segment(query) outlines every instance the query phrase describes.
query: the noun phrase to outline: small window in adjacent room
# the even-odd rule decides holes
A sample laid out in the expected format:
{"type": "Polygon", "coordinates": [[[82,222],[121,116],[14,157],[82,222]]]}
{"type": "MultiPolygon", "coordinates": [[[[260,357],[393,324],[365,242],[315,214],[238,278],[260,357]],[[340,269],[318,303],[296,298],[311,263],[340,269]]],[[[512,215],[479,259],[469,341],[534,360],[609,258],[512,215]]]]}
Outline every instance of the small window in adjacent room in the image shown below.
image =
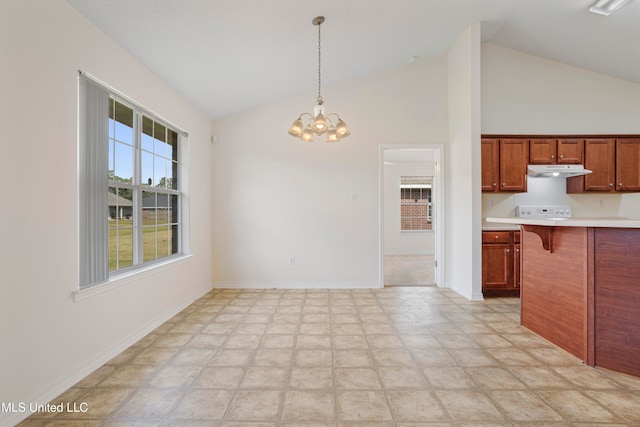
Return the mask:
{"type": "Polygon", "coordinates": [[[433,210],[432,201],[432,185],[433,177],[427,176],[402,176],[400,184],[401,226],[401,231],[428,231],[432,230],[432,214],[433,210]]]}

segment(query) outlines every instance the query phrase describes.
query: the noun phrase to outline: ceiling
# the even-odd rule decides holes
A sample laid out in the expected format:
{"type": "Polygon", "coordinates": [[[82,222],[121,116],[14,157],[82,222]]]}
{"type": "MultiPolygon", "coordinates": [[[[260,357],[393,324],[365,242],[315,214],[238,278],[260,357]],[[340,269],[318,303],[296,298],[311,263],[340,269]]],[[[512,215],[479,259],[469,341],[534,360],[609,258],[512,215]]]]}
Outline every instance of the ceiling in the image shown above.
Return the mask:
{"type": "Polygon", "coordinates": [[[474,22],[482,22],[482,40],[634,82],[640,82],[640,0],[633,0],[609,17],[589,13],[588,9],[595,0],[328,0],[320,1],[292,0],[67,0],[70,4],[145,65],[213,118],[219,118],[275,102],[288,97],[310,93],[310,107],[314,102],[317,89],[317,28],[310,23],[315,16],[324,15],[326,20],[322,27],[322,83],[324,87],[408,63],[411,57],[418,60],[445,53],[465,29],[474,22]]]}

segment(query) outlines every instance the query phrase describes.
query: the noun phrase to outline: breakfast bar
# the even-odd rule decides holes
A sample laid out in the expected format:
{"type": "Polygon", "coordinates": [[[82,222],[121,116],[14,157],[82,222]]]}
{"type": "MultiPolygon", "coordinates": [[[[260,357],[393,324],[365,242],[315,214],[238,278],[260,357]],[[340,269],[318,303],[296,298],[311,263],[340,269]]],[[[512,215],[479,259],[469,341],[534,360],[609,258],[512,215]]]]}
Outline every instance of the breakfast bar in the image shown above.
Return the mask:
{"type": "Polygon", "coordinates": [[[486,218],[487,223],[518,224],[521,228],[521,324],[527,328],[579,358],[585,363],[640,377],[640,221],[623,218],[566,218],[542,219],[512,217],[508,218],[486,218]]]}

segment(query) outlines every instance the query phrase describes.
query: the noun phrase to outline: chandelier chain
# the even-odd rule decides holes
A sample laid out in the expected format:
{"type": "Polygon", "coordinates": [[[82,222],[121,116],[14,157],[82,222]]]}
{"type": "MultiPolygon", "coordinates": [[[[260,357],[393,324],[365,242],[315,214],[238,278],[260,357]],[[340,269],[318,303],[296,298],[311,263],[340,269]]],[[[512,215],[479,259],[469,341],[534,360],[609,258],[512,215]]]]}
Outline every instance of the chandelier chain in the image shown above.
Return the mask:
{"type": "Polygon", "coordinates": [[[322,22],[318,23],[318,93],[317,100],[318,104],[322,104],[323,102],[321,94],[321,23],[322,22]]]}

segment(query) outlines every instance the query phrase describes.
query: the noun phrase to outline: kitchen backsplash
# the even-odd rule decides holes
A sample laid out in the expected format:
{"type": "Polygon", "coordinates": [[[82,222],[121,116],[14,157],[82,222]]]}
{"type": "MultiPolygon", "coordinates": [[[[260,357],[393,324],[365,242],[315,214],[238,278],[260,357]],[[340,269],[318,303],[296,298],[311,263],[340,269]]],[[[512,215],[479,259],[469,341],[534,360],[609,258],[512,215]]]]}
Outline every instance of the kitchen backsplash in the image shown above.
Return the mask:
{"type": "Polygon", "coordinates": [[[515,215],[515,207],[519,205],[552,204],[565,204],[570,206],[574,217],[616,217],[620,216],[632,218],[640,218],[640,193],[614,194],[597,193],[591,194],[566,194],[566,178],[534,178],[528,177],[528,193],[482,193],[482,210],[483,220],[487,217],[509,217],[515,215]]]}

